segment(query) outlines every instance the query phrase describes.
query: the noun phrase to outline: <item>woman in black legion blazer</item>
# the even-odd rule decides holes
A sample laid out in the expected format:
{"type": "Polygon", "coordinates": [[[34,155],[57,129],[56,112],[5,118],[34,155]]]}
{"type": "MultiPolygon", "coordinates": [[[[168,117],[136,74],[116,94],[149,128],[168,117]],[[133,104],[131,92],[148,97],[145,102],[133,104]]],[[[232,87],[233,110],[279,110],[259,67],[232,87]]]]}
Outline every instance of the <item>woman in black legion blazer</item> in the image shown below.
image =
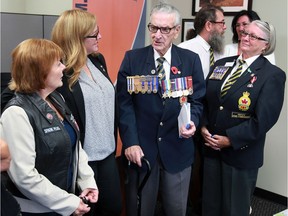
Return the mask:
{"type": "Polygon", "coordinates": [[[245,30],[241,32],[241,46],[242,53],[238,56],[230,57],[222,59],[216,62],[207,77],[207,91],[205,100],[206,104],[201,132],[205,140],[205,148],[203,194],[203,215],[208,216],[248,216],[251,202],[251,198],[257,181],[258,170],[263,164],[263,158],[264,146],[266,134],[278,120],[283,103],[284,95],[284,89],[286,78],[285,72],[270,63],[263,55],[272,53],[275,49],[276,39],[274,27],[265,22],[256,20],[252,22],[245,30]],[[240,68],[237,67],[242,63],[240,68]]]}

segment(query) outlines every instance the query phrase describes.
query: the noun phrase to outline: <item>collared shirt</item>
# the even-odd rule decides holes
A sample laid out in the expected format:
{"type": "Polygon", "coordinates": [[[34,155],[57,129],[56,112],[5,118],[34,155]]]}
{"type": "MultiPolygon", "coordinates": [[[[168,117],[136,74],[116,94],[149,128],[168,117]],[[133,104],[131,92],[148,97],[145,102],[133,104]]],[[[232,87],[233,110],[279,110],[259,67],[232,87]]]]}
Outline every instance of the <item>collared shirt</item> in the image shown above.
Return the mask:
{"type": "MultiPolygon", "coordinates": [[[[225,45],[224,52],[223,58],[224,57],[226,57],[238,55],[238,44],[236,43],[232,43],[234,44],[229,44],[225,45]]],[[[268,55],[265,55],[263,56],[267,58],[267,60],[269,60],[271,64],[276,65],[275,55],[274,52],[268,55]]]]}
{"type": "MultiPolygon", "coordinates": [[[[165,72],[166,79],[170,79],[170,75],[171,61],[171,52],[172,44],[169,49],[167,51],[163,57],[165,58],[165,62],[164,60],[163,65],[165,72]]],[[[158,52],[154,49],[154,59],[156,67],[157,67],[158,63],[157,60],[160,56],[161,57],[158,52]]]]}
{"type": "MultiPolygon", "coordinates": [[[[192,51],[198,54],[200,58],[202,66],[202,68],[204,75],[205,80],[210,70],[210,53],[209,48],[210,50],[210,45],[199,35],[198,35],[194,38],[183,42],[178,45],[179,47],[187,49],[192,51]]],[[[217,53],[214,50],[214,60],[215,62],[222,57],[221,54],[217,53]]]]}
{"type": "MultiPolygon", "coordinates": [[[[245,63],[243,63],[242,67],[242,71],[240,77],[249,67],[259,56],[259,55],[256,56],[254,56],[247,59],[245,59],[245,63]]],[[[226,78],[221,87],[221,90],[227,81],[236,70],[238,67],[240,63],[239,62],[240,59],[243,59],[242,54],[237,58],[236,63],[233,68],[231,72],[226,78]]]]}

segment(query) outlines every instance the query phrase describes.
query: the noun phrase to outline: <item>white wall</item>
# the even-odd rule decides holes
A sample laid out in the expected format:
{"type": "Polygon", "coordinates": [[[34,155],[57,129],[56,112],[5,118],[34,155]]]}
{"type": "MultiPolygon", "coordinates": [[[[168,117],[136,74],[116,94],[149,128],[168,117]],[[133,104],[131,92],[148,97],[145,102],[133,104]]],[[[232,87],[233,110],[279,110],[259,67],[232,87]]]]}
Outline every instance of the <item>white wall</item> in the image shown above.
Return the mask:
{"type": "MultiPolygon", "coordinates": [[[[275,126],[269,131],[266,142],[264,166],[260,169],[257,187],[270,191],[283,196],[287,197],[287,129],[287,87],[284,105],[280,118],[275,126]]],[[[258,12],[258,13],[262,19],[269,22],[274,25],[277,31],[277,45],[275,53],[277,65],[287,73],[288,66],[287,61],[287,14],[288,8],[286,0],[279,0],[275,1],[265,0],[253,0],[253,4],[252,9],[258,12]]],[[[63,11],[72,7],[72,0],[1,0],[1,12],[8,12],[53,15],[58,15],[63,11]]],[[[176,6],[181,12],[183,18],[192,18],[192,0],[171,0],[166,2],[168,2],[176,6]]],[[[225,20],[227,24],[227,30],[225,39],[227,44],[231,42],[232,34],[230,28],[232,17],[227,16],[225,20]]],[[[147,21],[148,19],[151,6],[158,2],[158,0],[147,0],[147,21]]],[[[180,42],[181,36],[175,41],[176,45],[180,42]]],[[[146,38],[146,43],[149,44],[149,38],[146,38]]]]}
{"type": "Polygon", "coordinates": [[[65,10],[73,8],[72,7],[72,0],[1,0],[1,12],[20,13],[34,14],[49,15],[58,15],[65,10]]]}
{"type": "MultiPolygon", "coordinates": [[[[287,90],[287,81],[286,83],[286,97],[280,118],[277,123],[268,134],[266,142],[264,167],[260,169],[257,186],[287,197],[288,192],[287,183],[287,109],[288,111],[287,104],[288,99],[287,90]]],[[[260,1],[254,0],[255,10],[259,11],[260,18],[267,21],[275,26],[277,35],[277,43],[275,52],[276,60],[276,64],[285,71],[287,76],[288,63],[287,65],[287,18],[288,5],[286,0],[278,0],[277,3],[269,0],[262,0],[260,1]]]]}

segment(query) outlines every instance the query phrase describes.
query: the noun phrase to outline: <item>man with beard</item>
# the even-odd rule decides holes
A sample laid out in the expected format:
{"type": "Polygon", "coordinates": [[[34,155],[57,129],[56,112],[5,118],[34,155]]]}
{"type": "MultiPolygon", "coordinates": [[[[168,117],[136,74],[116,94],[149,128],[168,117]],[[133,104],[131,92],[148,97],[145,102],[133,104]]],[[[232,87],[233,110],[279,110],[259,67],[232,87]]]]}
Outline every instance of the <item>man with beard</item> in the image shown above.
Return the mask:
{"type": "Polygon", "coordinates": [[[216,60],[220,59],[223,55],[224,41],[224,35],[226,28],[224,19],[223,8],[209,4],[202,8],[197,14],[195,19],[194,26],[197,36],[190,40],[183,42],[178,45],[179,47],[188,49],[198,54],[200,58],[205,79],[209,72],[210,68],[216,60]],[[212,48],[212,54],[211,50],[212,48]]]}
{"type": "MultiPolygon", "coordinates": [[[[208,74],[215,61],[223,57],[224,43],[224,35],[226,28],[224,17],[223,9],[221,7],[209,4],[201,8],[201,9],[197,14],[195,18],[194,26],[197,36],[192,39],[186,41],[179,44],[179,47],[188,49],[198,54],[201,60],[204,77],[205,79],[208,74]]],[[[195,161],[193,167],[193,172],[191,178],[189,196],[189,201],[188,205],[189,207],[191,202],[194,204],[193,209],[194,212],[201,215],[202,206],[202,193],[203,171],[203,149],[204,141],[200,133],[200,126],[193,137],[195,145],[196,153],[195,161]]]]}

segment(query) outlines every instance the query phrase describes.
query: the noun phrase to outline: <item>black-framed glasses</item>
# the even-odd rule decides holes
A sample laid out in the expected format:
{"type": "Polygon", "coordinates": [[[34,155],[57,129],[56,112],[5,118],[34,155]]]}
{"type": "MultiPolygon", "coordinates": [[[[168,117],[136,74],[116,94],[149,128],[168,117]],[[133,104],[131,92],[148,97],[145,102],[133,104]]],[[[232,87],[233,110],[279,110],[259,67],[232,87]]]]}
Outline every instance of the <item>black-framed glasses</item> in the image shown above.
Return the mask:
{"type": "Polygon", "coordinates": [[[253,34],[251,34],[245,31],[240,31],[241,36],[244,37],[249,36],[249,39],[254,41],[257,40],[268,41],[268,40],[257,36],[253,34]]]}
{"type": "Polygon", "coordinates": [[[224,28],[225,22],[225,21],[209,21],[212,23],[217,24],[221,24],[224,28]]]}
{"type": "Polygon", "coordinates": [[[149,22],[148,26],[147,26],[150,32],[155,33],[156,33],[159,29],[161,33],[164,34],[169,34],[172,29],[176,28],[176,26],[170,27],[172,28],[168,27],[161,27],[155,26],[150,23],[149,22]]]}
{"type": "Polygon", "coordinates": [[[93,38],[98,39],[98,34],[99,36],[100,30],[98,26],[98,31],[93,35],[89,35],[84,38],[93,38]]]}

